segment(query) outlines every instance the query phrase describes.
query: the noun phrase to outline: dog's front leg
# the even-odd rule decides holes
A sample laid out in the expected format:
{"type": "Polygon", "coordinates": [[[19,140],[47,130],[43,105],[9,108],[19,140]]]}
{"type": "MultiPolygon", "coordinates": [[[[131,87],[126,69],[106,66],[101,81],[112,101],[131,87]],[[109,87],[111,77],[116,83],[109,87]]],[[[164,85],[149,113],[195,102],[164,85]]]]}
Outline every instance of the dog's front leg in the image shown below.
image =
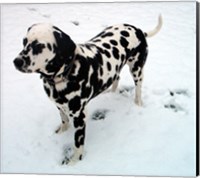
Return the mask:
{"type": "Polygon", "coordinates": [[[75,131],[74,134],[74,146],[72,155],[67,154],[62,162],[62,164],[66,164],[71,165],[75,164],[77,161],[82,160],[83,155],[83,151],[85,138],[85,130],[86,126],[85,119],[85,113],[83,109],[82,108],[77,117],[77,112],[75,117],[74,115],[73,117],[73,123],[75,131]]]}
{"type": "Polygon", "coordinates": [[[69,121],[68,117],[62,109],[58,108],[60,112],[60,114],[62,121],[61,125],[56,129],[55,133],[59,134],[64,132],[65,131],[69,128],[69,121]]]}

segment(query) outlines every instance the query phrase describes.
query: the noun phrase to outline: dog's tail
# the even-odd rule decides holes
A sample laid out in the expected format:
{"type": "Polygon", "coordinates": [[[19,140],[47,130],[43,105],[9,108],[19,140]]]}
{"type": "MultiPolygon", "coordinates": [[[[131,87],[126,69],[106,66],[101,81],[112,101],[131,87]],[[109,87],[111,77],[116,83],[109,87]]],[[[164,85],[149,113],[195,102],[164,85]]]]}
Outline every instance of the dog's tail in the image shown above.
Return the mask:
{"type": "Polygon", "coordinates": [[[151,37],[158,33],[160,30],[162,26],[163,22],[161,14],[160,14],[158,19],[158,23],[156,27],[154,27],[156,28],[151,31],[147,32],[144,33],[145,37],[151,37]]]}

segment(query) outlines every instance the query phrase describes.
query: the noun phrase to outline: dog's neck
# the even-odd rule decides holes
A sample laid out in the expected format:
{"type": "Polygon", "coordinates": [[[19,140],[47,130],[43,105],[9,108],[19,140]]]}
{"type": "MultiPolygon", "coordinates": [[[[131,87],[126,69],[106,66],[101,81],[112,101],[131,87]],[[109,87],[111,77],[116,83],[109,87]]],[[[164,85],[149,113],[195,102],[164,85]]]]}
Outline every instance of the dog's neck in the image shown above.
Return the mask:
{"type": "Polygon", "coordinates": [[[68,80],[68,76],[69,76],[72,70],[75,60],[76,55],[70,57],[71,61],[68,65],[64,64],[61,67],[57,72],[54,73],[56,74],[51,75],[47,75],[41,72],[40,71],[41,77],[42,78],[51,85],[55,85],[54,86],[57,84],[64,82],[68,80]]]}

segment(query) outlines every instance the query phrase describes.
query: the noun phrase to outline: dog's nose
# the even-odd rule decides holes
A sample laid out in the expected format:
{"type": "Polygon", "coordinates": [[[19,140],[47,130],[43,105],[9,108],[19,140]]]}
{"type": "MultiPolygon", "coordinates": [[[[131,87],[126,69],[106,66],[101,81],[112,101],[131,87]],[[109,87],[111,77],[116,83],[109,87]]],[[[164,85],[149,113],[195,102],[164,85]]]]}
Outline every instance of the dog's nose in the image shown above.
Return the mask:
{"type": "Polygon", "coordinates": [[[14,61],[14,65],[18,68],[21,68],[23,66],[24,62],[22,59],[18,58],[17,57],[14,61]]]}

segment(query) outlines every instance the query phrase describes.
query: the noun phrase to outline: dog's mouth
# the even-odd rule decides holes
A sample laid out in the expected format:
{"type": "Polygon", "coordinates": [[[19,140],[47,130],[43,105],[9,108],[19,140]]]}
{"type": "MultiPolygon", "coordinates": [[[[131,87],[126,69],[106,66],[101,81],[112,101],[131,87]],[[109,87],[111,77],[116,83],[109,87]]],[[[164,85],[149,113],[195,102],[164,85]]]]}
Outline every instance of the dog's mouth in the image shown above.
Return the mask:
{"type": "Polygon", "coordinates": [[[19,69],[17,68],[20,72],[27,73],[32,73],[32,70],[28,69],[24,69],[24,68],[19,69]]]}

